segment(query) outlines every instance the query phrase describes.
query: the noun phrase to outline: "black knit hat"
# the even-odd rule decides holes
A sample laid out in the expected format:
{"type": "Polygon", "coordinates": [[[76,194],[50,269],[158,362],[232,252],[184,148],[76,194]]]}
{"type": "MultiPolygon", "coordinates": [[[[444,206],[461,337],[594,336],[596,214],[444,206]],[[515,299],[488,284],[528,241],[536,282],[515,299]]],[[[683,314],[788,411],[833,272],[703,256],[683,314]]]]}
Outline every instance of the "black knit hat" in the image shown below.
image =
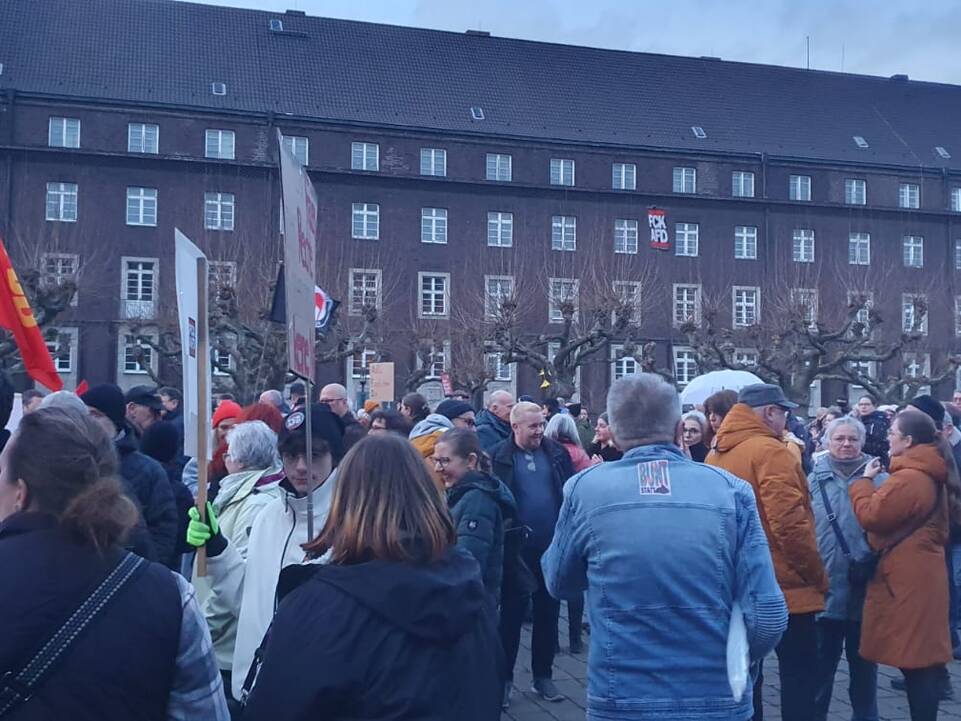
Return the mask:
{"type": "Polygon", "coordinates": [[[437,407],[435,412],[451,420],[474,410],[472,406],[468,403],[463,401],[452,399],[448,399],[441,402],[437,407]]]}
{"type": "MultiPolygon", "coordinates": [[[[325,405],[314,403],[311,407],[311,435],[314,442],[321,441],[329,448],[335,467],[343,456],[343,443],[344,425],[342,420],[325,405]]],[[[278,449],[281,455],[303,453],[306,447],[306,416],[303,408],[299,407],[286,417],[278,437],[278,449]]]]}
{"type": "Polygon", "coordinates": [[[916,397],[909,402],[909,406],[921,411],[933,419],[937,430],[942,430],[944,418],[945,410],[941,403],[930,395],[925,394],[916,397]]]}
{"type": "Polygon", "coordinates": [[[119,432],[126,427],[126,402],[122,390],[114,384],[102,384],[90,388],[80,399],[89,407],[96,409],[111,420],[119,432]]]}
{"type": "Polygon", "coordinates": [[[141,438],[140,451],[162,463],[169,463],[178,455],[179,435],[177,428],[170,422],[158,422],[149,426],[143,433],[141,438]]]}

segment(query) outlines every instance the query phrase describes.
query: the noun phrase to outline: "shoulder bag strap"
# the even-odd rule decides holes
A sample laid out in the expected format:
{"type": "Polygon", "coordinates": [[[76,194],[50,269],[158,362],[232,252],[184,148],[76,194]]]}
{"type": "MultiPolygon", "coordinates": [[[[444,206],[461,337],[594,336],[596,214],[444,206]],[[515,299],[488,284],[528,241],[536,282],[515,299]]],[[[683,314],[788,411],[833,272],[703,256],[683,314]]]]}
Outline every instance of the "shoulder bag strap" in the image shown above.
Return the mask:
{"type": "Polygon", "coordinates": [[[825,509],[827,513],[827,518],[830,523],[839,544],[842,553],[849,562],[853,560],[851,552],[838,522],[837,516],[834,512],[825,489],[823,481],[819,478],[817,482],[825,509]]]}
{"type": "Polygon", "coordinates": [[[135,572],[145,561],[140,557],[128,552],[99,585],[82,603],[25,666],[20,671],[9,671],[0,678],[0,719],[30,699],[58,662],[71,647],[90,623],[101,613],[111,600],[127,583],[135,572]]]}

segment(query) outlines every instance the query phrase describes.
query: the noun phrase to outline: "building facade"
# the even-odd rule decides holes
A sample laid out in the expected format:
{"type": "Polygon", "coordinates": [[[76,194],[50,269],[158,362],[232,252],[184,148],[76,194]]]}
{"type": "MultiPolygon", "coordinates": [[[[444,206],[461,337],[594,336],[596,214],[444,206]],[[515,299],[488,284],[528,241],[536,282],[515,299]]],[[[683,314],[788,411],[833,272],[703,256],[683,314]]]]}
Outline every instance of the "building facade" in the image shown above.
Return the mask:
{"type": "MultiPolygon", "coordinates": [[[[712,308],[718,325],[735,328],[763,322],[789,298],[803,296],[819,320],[842,316],[852,293],[868,293],[884,320],[878,340],[894,340],[910,324],[914,297],[922,296],[928,307],[924,341],[875,372],[934,373],[959,346],[961,326],[961,88],[910,81],[598,50],[315,18],[142,0],[79,5],[59,0],[10,0],[0,21],[0,230],[15,260],[83,279],[73,308],[56,322],[72,351],[58,362],[68,386],[82,379],[133,385],[146,381],[133,333],[160,333],[174,306],[173,235],[176,226],[208,252],[218,281],[265,289],[281,256],[277,131],[308,169],[320,197],[317,283],[342,300],[341,320],[355,324],[365,301],[378,305],[382,339],[363,354],[321,367],[321,377],[358,387],[369,359],[391,359],[398,365],[398,386],[425,359],[414,341],[426,335],[436,344],[426,391],[439,395],[438,373],[465,360],[457,335],[482,319],[493,297],[517,295],[525,332],[534,336],[558,331],[558,296],[576,296],[586,315],[598,284],[636,295],[642,340],[655,342],[658,363],[682,385],[697,373],[697,358],[678,326],[712,308]],[[652,248],[651,209],[662,210],[667,249],[652,248]],[[166,31],[199,49],[196,56],[159,47],[166,31]],[[123,66],[90,50],[116,36],[123,66]],[[22,38],[51,51],[36,60],[22,38]]],[[[638,367],[632,358],[618,358],[617,342],[580,369],[580,395],[597,409],[612,378],[638,367]]],[[[539,379],[530,368],[500,363],[491,355],[499,385],[536,395],[539,379]]],[[[836,383],[815,391],[814,406],[847,391],[836,383]]]]}

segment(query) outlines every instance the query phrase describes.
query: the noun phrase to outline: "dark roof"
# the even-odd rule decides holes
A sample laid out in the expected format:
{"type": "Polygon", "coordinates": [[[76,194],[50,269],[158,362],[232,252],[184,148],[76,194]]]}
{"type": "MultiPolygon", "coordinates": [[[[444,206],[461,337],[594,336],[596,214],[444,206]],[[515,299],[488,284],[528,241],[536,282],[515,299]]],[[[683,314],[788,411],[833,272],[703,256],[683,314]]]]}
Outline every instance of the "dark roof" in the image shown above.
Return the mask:
{"type": "Polygon", "coordinates": [[[1,0],[0,5],[0,87],[28,93],[264,114],[270,112],[314,119],[582,143],[730,153],[753,153],[865,164],[961,168],[961,86],[704,59],[607,50],[160,0],[1,0]],[[212,82],[226,83],[226,96],[212,95],[212,82]],[[284,33],[269,30],[270,18],[283,20],[284,33]],[[485,120],[472,121],[470,106],[482,107],[485,120]],[[690,126],[703,126],[708,138],[696,140],[690,126]],[[871,147],[860,150],[852,139],[862,135],[871,147]],[[939,158],[934,147],[945,146],[953,158],[939,158]]]}

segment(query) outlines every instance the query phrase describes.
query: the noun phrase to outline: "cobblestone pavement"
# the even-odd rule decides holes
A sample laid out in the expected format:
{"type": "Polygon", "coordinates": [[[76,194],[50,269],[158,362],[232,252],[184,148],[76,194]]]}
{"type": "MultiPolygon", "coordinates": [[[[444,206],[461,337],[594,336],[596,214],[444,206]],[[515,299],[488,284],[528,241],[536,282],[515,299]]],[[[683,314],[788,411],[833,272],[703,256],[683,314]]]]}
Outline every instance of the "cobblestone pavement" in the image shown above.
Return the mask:
{"type": "MultiPolygon", "coordinates": [[[[530,626],[526,625],[523,632],[521,649],[515,669],[514,690],[511,707],[503,716],[503,721],[577,721],[585,718],[587,653],[573,656],[568,652],[567,619],[561,618],[561,652],[555,657],[554,678],[559,690],[569,698],[561,703],[548,703],[534,696],[530,691],[530,626]]],[[[879,671],[878,690],[880,721],[910,721],[905,693],[891,689],[889,680],[901,675],[897,670],[889,667],[881,667],[879,671]]],[[[851,709],[847,694],[848,674],[846,662],[842,657],[836,677],[834,693],[828,718],[832,721],[851,721],[851,709]]],[[[776,660],[773,655],[767,659],[764,672],[765,685],[764,689],[765,721],[780,721],[778,677],[776,660]]],[[[939,718],[947,720],[961,719],[961,662],[955,661],[949,667],[956,692],[956,699],[941,703],[939,718]]],[[[585,646],[589,639],[585,635],[585,646]]]]}

